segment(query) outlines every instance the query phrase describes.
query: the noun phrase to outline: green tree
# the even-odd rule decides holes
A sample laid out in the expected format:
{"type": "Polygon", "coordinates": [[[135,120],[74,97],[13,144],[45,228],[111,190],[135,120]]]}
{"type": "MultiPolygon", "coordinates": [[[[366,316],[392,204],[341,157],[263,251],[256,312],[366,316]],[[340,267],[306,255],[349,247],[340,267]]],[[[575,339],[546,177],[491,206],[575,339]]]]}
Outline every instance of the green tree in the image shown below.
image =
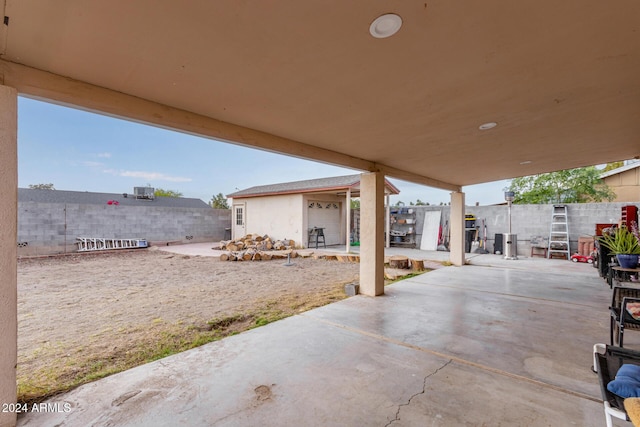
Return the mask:
{"type": "Polygon", "coordinates": [[[45,184],[31,184],[27,186],[31,189],[32,189],[55,190],[54,185],[55,184],[49,183],[45,184]]]}
{"type": "Polygon", "coordinates": [[[504,190],[516,192],[513,203],[520,204],[572,203],[580,203],[610,201],[615,198],[615,194],[598,176],[602,173],[593,166],[560,171],[516,178],[511,181],[509,187],[504,190]]]}
{"type": "Polygon", "coordinates": [[[216,194],[218,195],[213,196],[213,197],[209,204],[212,208],[217,209],[230,209],[226,197],[221,193],[216,194]]]}
{"type": "Polygon", "coordinates": [[[180,192],[172,190],[166,190],[161,188],[157,188],[154,192],[154,196],[159,197],[173,197],[178,198],[183,196],[184,195],[180,192]]]}
{"type": "Polygon", "coordinates": [[[358,198],[352,198],[350,202],[350,205],[351,209],[359,209],[360,207],[360,199],[358,198]]]}
{"type": "Polygon", "coordinates": [[[622,161],[619,161],[615,162],[607,163],[605,167],[601,172],[602,173],[604,173],[614,169],[616,169],[623,166],[624,164],[624,162],[622,161]]]}
{"type": "Polygon", "coordinates": [[[418,198],[415,204],[417,206],[427,206],[429,205],[428,201],[427,203],[423,202],[419,199],[418,198]]]}

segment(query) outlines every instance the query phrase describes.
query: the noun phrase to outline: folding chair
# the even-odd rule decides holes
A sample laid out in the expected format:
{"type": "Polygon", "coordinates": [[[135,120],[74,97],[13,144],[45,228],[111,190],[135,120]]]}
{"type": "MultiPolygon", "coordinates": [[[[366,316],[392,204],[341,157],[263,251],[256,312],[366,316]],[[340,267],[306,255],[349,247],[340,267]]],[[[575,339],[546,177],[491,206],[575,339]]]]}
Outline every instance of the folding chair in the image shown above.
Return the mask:
{"type": "Polygon", "coordinates": [[[640,331],[640,320],[633,317],[627,308],[629,304],[636,303],[640,303],[640,288],[622,287],[613,287],[612,302],[610,308],[611,319],[610,326],[610,341],[611,345],[616,345],[623,348],[624,334],[625,330],[636,330],[640,331]]]}
{"type": "Polygon", "coordinates": [[[624,399],[614,394],[607,389],[608,382],[614,380],[618,371],[623,364],[629,364],[640,365],[640,352],[628,349],[600,344],[594,345],[594,357],[595,369],[597,373],[601,390],[607,427],[613,427],[613,421],[611,417],[615,417],[622,420],[630,421],[624,407],[624,399]]]}

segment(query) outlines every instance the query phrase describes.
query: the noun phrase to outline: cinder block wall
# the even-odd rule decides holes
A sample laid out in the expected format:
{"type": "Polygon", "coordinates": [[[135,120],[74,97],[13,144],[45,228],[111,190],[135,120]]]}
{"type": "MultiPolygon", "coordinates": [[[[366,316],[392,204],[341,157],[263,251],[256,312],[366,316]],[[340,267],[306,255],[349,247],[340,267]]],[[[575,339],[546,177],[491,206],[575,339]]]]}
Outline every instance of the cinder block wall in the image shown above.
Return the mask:
{"type": "MultiPolygon", "coordinates": [[[[601,203],[567,204],[568,210],[569,234],[572,253],[577,251],[579,237],[595,235],[595,224],[600,223],[616,223],[620,220],[622,207],[631,204],[622,202],[615,203],[601,203]]],[[[517,235],[517,249],[519,255],[530,256],[530,240],[532,236],[542,236],[548,239],[550,230],[552,210],[552,205],[512,205],[511,217],[512,221],[512,233],[517,235]]],[[[493,253],[494,235],[508,232],[508,206],[503,206],[466,206],[466,213],[475,215],[477,219],[477,226],[481,225],[481,219],[486,219],[488,249],[493,253]]],[[[449,220],[450,207],[446,206],[412,206],[416,211],[417,228],[417,247],[420,247],[425,211],[442,210],[442,224],[449,220]]],[[[482,237],[482,229],[479,233],[482,237]]],[[[637,202],[635,206],[640,206],[637,202]]]]}
{"type": "Polygon", "coordinates": [[[76,237],[119,238],[138,238],[161,244],[168,242],[199,242],[220,240],[224,238],[225,229],[231,227],[231,210],[190,208],[172,208],[137,206],[95,205],[18,202],[18,256],[45,255],[77,251],[76,237]]]}

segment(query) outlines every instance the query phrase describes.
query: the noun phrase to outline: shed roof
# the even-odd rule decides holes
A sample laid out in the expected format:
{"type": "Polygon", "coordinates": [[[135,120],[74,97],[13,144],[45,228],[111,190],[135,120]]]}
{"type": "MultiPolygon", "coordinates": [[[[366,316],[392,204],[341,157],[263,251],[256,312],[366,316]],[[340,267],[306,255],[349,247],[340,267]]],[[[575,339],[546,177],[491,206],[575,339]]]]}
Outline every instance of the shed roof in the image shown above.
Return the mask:
{"type": "Polygon", "coordinates": [[[130,206],[147,206],[162,207],[185,208],[212,208],[200,199],[193,198],[173,197],[157,197],[152,200],[146,199],[136,199],[132,194],[124,198],[124,193],[103,193],[55,190],[18,188],[18,202],[56,203],[83,204],[106,204],[110,201],[117,201],[119,205],[130,206]]]}
{"type": "MultiPolygon", "coordinates": [[[[334,191],[346,190],[350,188],[353,190],[359,190],[360,178],[360,173],[352,175],[324,178],[256,186],[226,195],[230,198],[242,198],[275,195],[303,193],[334,191]]],[[[399,194],[400,191],[389,181],[385,179],[386,191],[391,194],[399,194]]]]}
{"type": "Polygon", "coordinates": [[[600,177],[601,179],[627,171],[636,168],[640,167],[640,161],[638,162],[634,162],[609,171],[601,174],[600,177]]]}

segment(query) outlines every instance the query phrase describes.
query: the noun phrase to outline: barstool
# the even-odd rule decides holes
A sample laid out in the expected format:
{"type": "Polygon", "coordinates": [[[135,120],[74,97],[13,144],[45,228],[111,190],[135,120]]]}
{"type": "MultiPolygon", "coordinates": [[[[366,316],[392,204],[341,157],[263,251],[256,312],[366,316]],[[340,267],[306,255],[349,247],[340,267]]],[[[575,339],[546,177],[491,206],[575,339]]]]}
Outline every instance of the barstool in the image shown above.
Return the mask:
{"type": "Polygon", "coordinates": [[[315,243],[315,247],[317,250],[319,242],[319,241],[321,237],[324,248],[326,248],[325,238],[323,230],[323,228],[319,227],[314,227],[310,229],[309,228],[308,239],[308,243],[311,248],[311,244],[315,243]]]}

